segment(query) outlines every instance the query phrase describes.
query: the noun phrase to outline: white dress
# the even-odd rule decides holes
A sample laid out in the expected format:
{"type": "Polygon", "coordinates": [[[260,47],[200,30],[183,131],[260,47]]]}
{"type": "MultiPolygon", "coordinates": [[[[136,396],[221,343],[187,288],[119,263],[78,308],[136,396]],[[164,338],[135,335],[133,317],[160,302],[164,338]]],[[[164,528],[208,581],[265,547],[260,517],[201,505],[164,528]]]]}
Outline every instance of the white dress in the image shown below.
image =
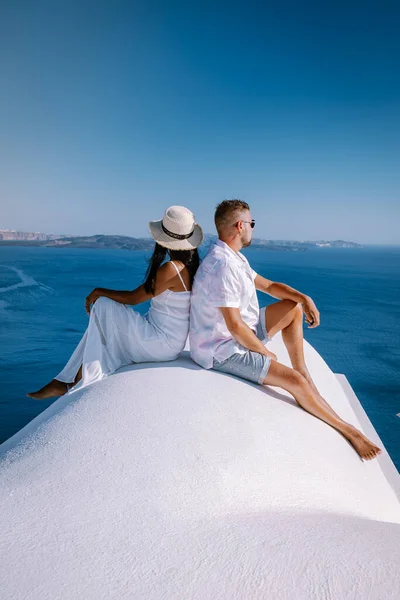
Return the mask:
{"type": "Polygon", "coordinates": [[[185,289],[181,292],[166,291],[151,299],[149,312],[145,315],[138,314],[129,306],[116,302],[105,297],[101,297],[94,303],[90,312],[89,324],[82,338],[65,367],[54,379],[68,383],[73,382],[80,367],[82,364],[82,379],[73,389],[77,389],[99,380],[123,366],[133,363],[175,360],[184,348],[187,339],[189,327],[190,297],[192,292],[188,291],[176,265],[171,260],[185,289]]]}

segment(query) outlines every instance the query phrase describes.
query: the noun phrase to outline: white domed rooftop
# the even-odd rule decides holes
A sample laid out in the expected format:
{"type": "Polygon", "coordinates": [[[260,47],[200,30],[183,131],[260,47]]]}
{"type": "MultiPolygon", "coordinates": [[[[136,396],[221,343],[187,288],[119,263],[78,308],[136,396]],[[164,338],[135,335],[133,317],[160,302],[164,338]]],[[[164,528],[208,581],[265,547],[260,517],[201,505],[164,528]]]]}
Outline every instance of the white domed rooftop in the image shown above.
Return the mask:
{"type": "MultiPolygon", "coordinates": [[[[272,387],[267,389],[216,372],[200,369],[186,356],[172,363],[139,365],[125,368],[107,379],[64,396],[1,447],[0,520],[2,563],[0,585],[2,599],[94,599],[293,600],[396,599],[400,598],[400,531],[399,476],[386,452],[373,461],[363,463],[348,442],[339,433],[299,408],[287,393],[272,387]]],[[[336,377],[309,344],[305,343],[307,361],[317,387],[336,411],[383,447],[345,378],[336,377]]],[[[279,334],[269,346],[283,363],[290,364],[279,334]]]]}

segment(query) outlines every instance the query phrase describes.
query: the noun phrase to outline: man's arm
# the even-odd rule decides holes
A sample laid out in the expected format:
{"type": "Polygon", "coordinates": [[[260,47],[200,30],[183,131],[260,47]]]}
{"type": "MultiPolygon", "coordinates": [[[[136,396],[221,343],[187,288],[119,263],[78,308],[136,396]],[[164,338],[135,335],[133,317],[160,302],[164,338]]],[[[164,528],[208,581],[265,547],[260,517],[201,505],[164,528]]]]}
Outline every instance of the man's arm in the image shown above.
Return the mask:
{"type": "Polygon", "coordinates": [[[309,328],[317,327],[320,323],[320,314],[312,298],[283,283],[275,282],[267,279],[258,274],[257,274],[254,280],[255,286],[257,290],[264,292],[275,298],[282,299],[289,299],[302,305],[304,313],[305,313],[307,322],[311,323],[309,328]]]}
{"type": "Polygon", "coordinates": [[[224,307],[220,307],[220,310],[225,320],[228,329],[232,335],[241,345],[250,350],[271,358],[277,360],[276,355],[266,349],[264,345],[257,337],[254,332],[242,319],[239,308],[224,307]]]}
{"type": "Polygon", "coordinates": [[[285,284],[272,281],[265,278],[258,274],[257,275],[254,280],[255,286],[257,290],[261,291],[270,295],[273,297],[281,299],[290,299],[298,303],[303,303],[307,297],[306,295],[285,284]]]}

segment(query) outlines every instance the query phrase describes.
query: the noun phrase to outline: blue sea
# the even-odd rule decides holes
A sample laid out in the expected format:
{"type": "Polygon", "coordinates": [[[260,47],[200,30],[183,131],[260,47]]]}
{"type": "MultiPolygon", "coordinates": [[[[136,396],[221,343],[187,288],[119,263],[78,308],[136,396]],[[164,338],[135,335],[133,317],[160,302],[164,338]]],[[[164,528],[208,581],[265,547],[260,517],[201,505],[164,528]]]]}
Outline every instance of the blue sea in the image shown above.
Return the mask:
{"type": "MultiPolygon", "coordinates": [[[[321,326],[315,329],[304,328],[305,337],[323,357],[334,372],[345,374],[396,465],[400,469],[400,411],[400,247],[371,247],[351,249],[319,248],[296,252],[272,251],[248,248],[245,252],[253,268],[267,278],[285,283],[311,296],[321,313],[321,326]]],[[[2,246],[0,253],[0,443],[6,440],[51,404],[54,400],[36,401],[25,396],[26,392],[40,388],[59,372],[69,357],[87,326],[88,318],[84,308],[85,297],[95,287],[118,289],[132,289],[142,282],[149,253],[111,250],[20,247],[2,246]]],[[[260,305],[264,306],[276,300],[260,294],[260,305]]],[[[149,306],[143,305],[136,308],[144,313],[149,306]]]]}

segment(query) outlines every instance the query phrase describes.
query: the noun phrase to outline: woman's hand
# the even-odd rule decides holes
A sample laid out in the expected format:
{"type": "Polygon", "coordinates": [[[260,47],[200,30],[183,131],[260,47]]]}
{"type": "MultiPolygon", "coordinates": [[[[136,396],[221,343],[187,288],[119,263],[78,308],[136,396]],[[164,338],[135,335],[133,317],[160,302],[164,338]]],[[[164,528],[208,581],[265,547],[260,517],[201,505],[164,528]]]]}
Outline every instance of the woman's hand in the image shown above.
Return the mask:
{"type": "Polygon", "coordinates": [[[90,314],[91,305],[95,303],[97,299],[101,296],[101,294],[98,288],[96,288],[86,297],[85,302],[85,307],[87,314],[90,314]]]}
{"type": "Polygon", "coordinates": [[[314,302],[310,297],[306,297],[306,298],[302,304],[303,311],[305,315],[305,319],[309,326],[308,328],[314,328],[320,325],[320,314],[314,302]]]}

